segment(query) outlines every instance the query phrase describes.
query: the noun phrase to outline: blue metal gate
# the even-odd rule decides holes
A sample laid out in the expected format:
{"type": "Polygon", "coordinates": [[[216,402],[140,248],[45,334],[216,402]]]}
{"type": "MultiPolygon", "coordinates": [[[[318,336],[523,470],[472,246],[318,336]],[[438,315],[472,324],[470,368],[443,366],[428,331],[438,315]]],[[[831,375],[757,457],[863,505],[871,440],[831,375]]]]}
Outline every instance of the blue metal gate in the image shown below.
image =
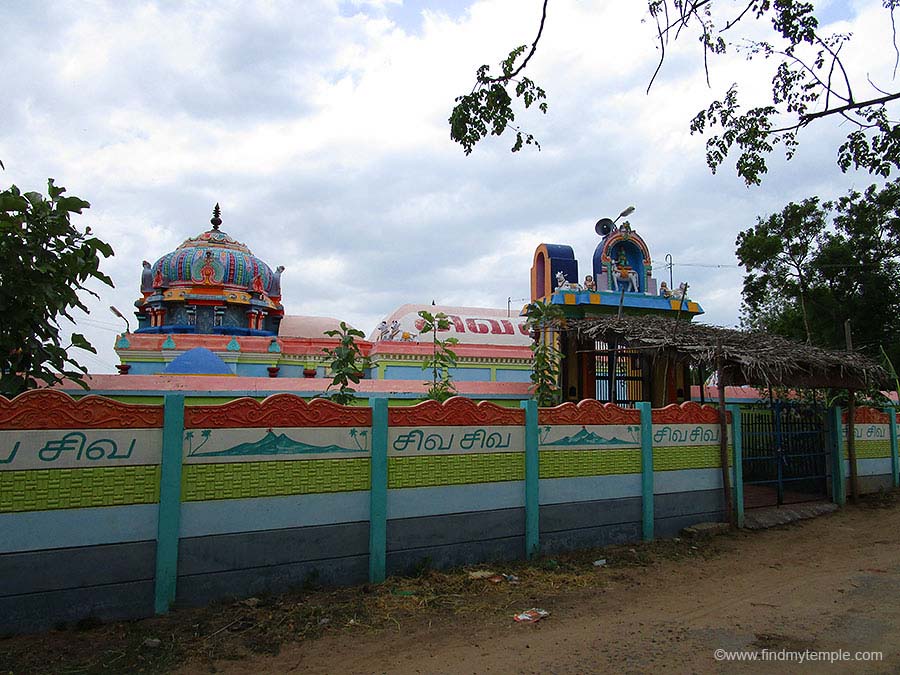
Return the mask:
{"type": "Polygon", "coordinates": [[[771,405],[754,405],[742,411],[743,467],[745,506],[750,508],[824,499],[828,496],[827,464],[829,453],[826,410],[819,406],[774,400],[771,405]]]}

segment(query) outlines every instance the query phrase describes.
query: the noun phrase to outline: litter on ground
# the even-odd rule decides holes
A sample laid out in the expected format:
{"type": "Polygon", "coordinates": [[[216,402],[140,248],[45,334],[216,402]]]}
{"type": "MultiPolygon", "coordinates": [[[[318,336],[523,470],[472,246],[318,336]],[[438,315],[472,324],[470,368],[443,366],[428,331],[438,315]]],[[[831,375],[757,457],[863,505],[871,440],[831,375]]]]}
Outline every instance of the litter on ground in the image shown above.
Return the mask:
{"type": "Polygon", "coordinates": [[[532,608],[530,609],[515,615],[513,617],[516,622],[525,623],[535,623],[548,616],[550,613],[544,609],[536,608],[532,608]]]}

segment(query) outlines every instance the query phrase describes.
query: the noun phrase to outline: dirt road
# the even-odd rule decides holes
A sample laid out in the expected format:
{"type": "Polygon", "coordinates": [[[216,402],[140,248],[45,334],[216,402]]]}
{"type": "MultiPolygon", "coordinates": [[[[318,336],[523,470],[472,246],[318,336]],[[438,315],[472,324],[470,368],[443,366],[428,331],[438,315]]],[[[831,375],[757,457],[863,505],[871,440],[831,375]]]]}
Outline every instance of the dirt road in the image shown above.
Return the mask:
{"type": "Polygon", "coordinates": [[[597,583],[585,588],[559,590],[527,598],[528,603],[548,609],[552,616],[536,624],[515,624],[501,594],[493,611],[470,614],[406,616],[389,630],[349,626],[314,640],[285,645],[275,657],[256,656],[239,661],[191,664],[181,672],[270,673],[300,672],[313,673],[555,673],[676,671],[691,672],[900,672],[900,506],[885,508],[859,507],[775,530],[719,537],[715,556],[658,560],[649,566],[597,569],[597,583]],[[813,651],[882,651],[881,661],[839,661],[833,665],[776,661],[737,664],[715,659],[716,649],[779,653],[813,651]]]}

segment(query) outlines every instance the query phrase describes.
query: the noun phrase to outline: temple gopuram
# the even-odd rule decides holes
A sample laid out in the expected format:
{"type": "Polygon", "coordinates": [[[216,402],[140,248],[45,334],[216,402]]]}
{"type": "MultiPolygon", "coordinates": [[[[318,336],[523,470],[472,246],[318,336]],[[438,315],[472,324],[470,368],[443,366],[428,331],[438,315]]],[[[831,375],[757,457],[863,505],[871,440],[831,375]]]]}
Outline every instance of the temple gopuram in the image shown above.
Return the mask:
{"type": "MultiPolygon", "coordinates": [[[[704,312],[699,304],[688,297],[688,284],[682,284],[673,290],[671,281],[658,283],[654,277],[649,247],[627,220],[618,227],[613,219],[605,218],[597,222],[595,230],[601,239],[594,251],[590,270],[581,282],[578,263],[570,246],[557,244],[540,244],[535,251],[531,274],[531,302],[542,301],[560,307],[569,330],[551,331],[542,339],[553,339],[562,353],[560,383],[565,400],[595,399],[627,405],[640,401],[651,401],[655,407],[690,400],[690,374],[686,366],[651,360],[644,354],[618,345],[586,338],[577,329],[578,321],[601,315],[658,315],[688,321],[704,312]]],[[[633,208],[622,213],[627,216],[633,208]]]]}
{"type": "Polygon", "coordinates": [[[217,203],[211,221],[212,228],[184,242],[174,251],[162,257],[152,265],[144,260],[141,287],[142,299],[137,301],[138,334],[168,333],[195,334],[275,336],[284,313],[281,303],[280,277],[285,267],[279,266],[274,273],[269,266],[252,254],[249,248],[219,229],[222,222],[220,208],[217,203]]]}

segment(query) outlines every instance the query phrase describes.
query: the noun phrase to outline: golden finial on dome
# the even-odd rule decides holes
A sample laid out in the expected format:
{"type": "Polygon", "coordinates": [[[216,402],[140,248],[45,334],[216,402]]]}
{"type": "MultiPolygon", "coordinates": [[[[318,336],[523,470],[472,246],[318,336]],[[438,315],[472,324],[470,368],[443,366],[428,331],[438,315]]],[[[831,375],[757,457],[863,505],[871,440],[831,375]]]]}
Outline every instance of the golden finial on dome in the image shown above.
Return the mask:
{"type": "Polygon", "coordinates": [[[222,223],[220,216],[221,212],[220,206],[216,202],[213,212],[213,217],[210,221],[213,227],[213,230],[218,231],[219,227],[222,223]]]}

